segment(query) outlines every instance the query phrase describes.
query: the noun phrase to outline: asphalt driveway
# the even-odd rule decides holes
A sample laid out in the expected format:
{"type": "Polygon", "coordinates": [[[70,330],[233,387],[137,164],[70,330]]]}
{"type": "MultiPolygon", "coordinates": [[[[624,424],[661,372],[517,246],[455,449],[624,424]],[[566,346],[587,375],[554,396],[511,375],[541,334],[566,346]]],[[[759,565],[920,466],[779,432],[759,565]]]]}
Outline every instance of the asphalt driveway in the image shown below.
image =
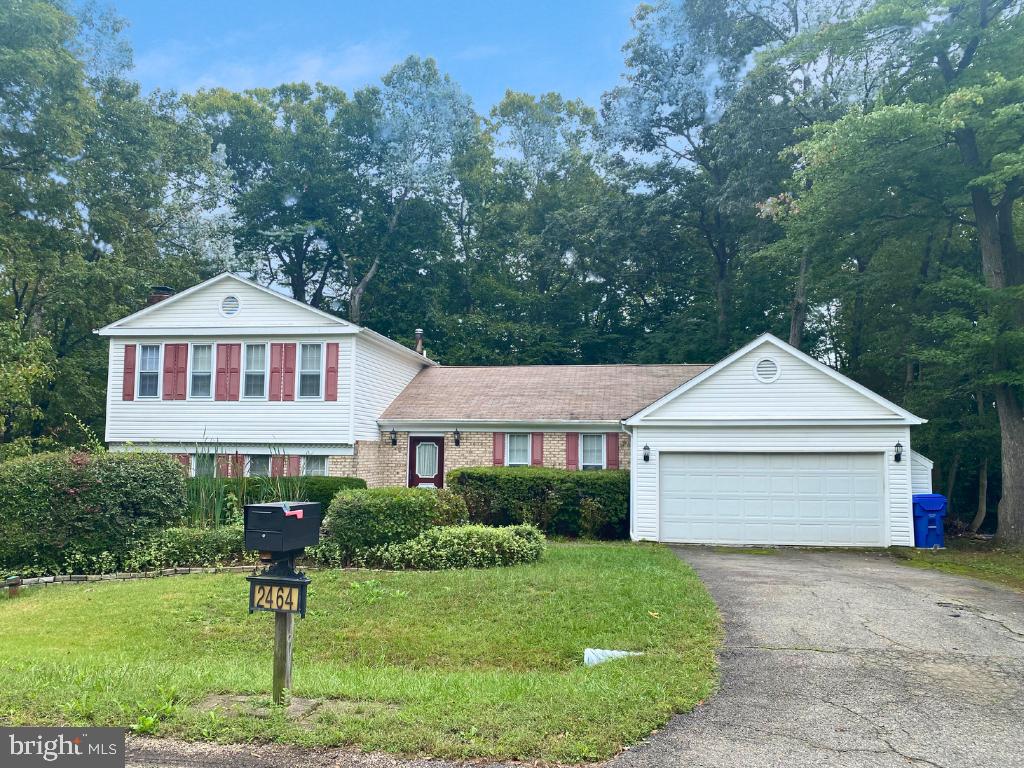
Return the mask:
{"type": "Polygon", "coordinates": [[[718,553],[708,549],[680,548],[677,554],[696,568],[720,606],[727,633],[721,656],[721,690],[707,704],[686,715],[676,717],[658,733],[610,762],[618,768],[676,766],[730,768],[838,766],[939,766],[943,768],[1024,766],[1024,595],[978,581],[903,566],[880,554],[787,552],[770,555],[718,553]]]}

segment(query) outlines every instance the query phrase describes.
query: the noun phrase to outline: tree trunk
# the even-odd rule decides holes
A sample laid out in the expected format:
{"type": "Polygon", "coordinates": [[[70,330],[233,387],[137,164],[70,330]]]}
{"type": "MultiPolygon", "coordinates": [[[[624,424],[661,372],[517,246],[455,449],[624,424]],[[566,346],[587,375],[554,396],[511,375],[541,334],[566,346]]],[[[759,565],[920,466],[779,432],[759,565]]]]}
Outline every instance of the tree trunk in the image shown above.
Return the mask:
{"type": "Polygon", "coordinates": [[[974,518],[970,524],[969,528],[972,533],[976,533],[981,527],[987,514],[987,497],[988,475],[988,459],[984,458],[979,469],[978,492],[978,503],[976,513],[974,518]]]}
{"type": "Polygon", "coordinates": [[[1012,546],[1024,546],[1024,415],[1019,397],[1006,385],[1000,385],[996,391],[996,405],[1000,420],[1001,444],[1002,493],[997,510],[997,537],[1003,542],[1012,546]]]}
{"type": "Polygon", "coordinates": [[[802,338],[806,322],[807,312],[806,286],[809,257],[805,249],[801,257],[799,273],[791,309],[791,323],[789,337],[789,344],[799,349],[801,346],[802,338]]]}
{"type": "Polygon", "coordinates": [[[947,475],[946,491],[947,507],[947,518],[951,517],[952,513],[952,501],[958,469],[961,458],[961,452],[957,451],[954,456],[947,475]]]}

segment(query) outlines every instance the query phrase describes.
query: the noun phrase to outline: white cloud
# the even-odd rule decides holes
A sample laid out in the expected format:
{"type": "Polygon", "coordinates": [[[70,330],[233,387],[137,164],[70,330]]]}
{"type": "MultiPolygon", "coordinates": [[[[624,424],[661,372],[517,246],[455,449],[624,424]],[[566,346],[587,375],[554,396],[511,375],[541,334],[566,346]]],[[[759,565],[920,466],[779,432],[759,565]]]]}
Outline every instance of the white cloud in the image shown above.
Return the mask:
{"type": "Polygon", "coordinates": [[[284,83],[304,81],[311,82],[321,81],[347,89],[357,88],[375,81],[402,58],[398,41],[389,40],[367,41],[345,44],[333,49],[316,49],[296,50],[283,48],[268,50],[257,40],[222,40],[191,43],[172,41],[159,48],[136,52],[134,75],[147,88],[171,88],[183,92],[192,92],[200,88],[224,87],[233,90],[274,86],[284,83]]]}

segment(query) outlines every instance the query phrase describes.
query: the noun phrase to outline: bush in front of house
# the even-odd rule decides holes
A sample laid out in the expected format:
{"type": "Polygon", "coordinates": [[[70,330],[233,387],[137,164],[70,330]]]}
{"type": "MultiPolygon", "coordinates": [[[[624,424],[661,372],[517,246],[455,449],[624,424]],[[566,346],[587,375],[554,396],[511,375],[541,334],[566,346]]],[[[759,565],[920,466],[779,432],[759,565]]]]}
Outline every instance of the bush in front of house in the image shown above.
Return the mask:
{"type": "Polygon", "coordinates": [[[178,462],[170,455],[153,452],[63,452],[28,456],[0,463],[0,568],[9,572],[38,573],[95,573],[120,569],[129,553],[154,533],[181,519],[186,511],[185,477],[178,462]]]}
{"type": "Polygon", "coordinates": [[[458,525],[429,528],[410,540],[374,547],[360,552],[355,559],[359,565],[397,570],[405,569],[436,570],[509,566],[536,561],[542,557],[545,547],[545,537],[539,529],[530,525],[495,527],[480,525],[458,525]]]}
{"type": "Polygon", "coordinates": [[[629,503],[629,472],[624,470],[577,471],[530,467],[480,467],[454,470],[447,475],[448,486],[466,501],[470,521],[487,525],[502,526],[525,523],[533,524],[549,535],[606,539],[628,539],[629,503]]]}
{"type": "Polygon", "coordinates": [[[258,553],[245,551],[242,525],[225,525],[211,528],[171,527],[158,532],[132,550],[125,559],[123,571],[142,571],[173,567],[208,567],[255,562],[258,553]]]}
{"type": "Polygon", "coordinates": [[[188,489],[190,516],[194,525],[217,525],[238,522],[232,514],[231,496],[239,509],[245,505],[279,500],[319,502],[325,512],[336,494],[343,490],[367,488],[364,479],[352,477],[309,476],[288,477],[249,477],[227,478],[195,477],[188,480],[188,489]]]}
{"type": "Polygon", "coordinates": [[[328,539],[338,548],[338,556],[345,562],[349,562],[360,552],[370,548],[410,540],[433,526],[458,524],[466,521],[464,504],[447,491],[418,488],[390,487],[342,491],[335,496],[328,509],[325,524],[328,539]]]}

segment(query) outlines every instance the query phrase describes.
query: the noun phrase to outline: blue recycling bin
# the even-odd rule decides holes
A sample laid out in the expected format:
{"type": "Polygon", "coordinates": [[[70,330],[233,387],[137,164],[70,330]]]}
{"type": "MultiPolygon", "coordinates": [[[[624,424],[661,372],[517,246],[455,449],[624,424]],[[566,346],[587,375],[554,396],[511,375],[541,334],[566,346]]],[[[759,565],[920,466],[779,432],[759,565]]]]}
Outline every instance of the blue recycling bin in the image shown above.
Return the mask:
{"type": "Polygon", "coordinates": [[[947,502],[946,497],[940,494],[913,494],[913,509],[915,546],[919,548],[944,548],[944,520],[947,510],[947,502]]]}

